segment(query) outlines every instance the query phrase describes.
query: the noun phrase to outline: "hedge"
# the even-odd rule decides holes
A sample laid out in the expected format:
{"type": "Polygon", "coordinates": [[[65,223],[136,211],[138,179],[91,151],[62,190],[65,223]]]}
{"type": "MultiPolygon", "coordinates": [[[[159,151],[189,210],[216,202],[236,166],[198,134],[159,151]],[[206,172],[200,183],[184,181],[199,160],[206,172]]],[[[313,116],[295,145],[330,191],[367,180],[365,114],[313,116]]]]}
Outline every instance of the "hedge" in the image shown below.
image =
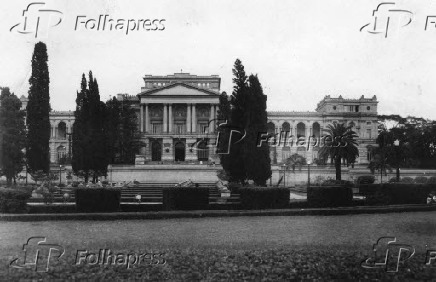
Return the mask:
{"type": "Polygon", "coordinates": [[[116,212],[120,210],[121,189],[112,188],[108,189],[104,188],[76,188],[74,191],[75,195],[76,209],[79,212],[116,212]]]}
{"type": "Polygon", "coordinates": [[[287,188],[280,188],[276,187],[272,188],[256,187],[245,187],[239,189],[241,206],[242,209],[274,209],[289,208],[290,196],[290,190],[287,188]]]}
{"type": "Polygon", "coordinates": [[[434,176],[430,177],[427,181],[427,184],[436,184],[436,177],[434,176]]]}
{"type": "Polygon", "coordinates": [[[414,183],[423,184],[427,183],[428,180],[427,177],[421,176],[417,176],[419,177],[415,177],[414,182],[414,183]]]}
{"type": "Polygon", "coordinates": [[[28,190],[17,188],[0,188],[0,212],[5,213],[17,213],[26,212],[26,208],[27,202],[31,195],[28,190]]]}
{"type": "Polygon", "coordinates": [[[164,210],[203,210],[208,209],[209,201],[209,188],[201,187],[167,187],[163,189],[163,206],[164,210]]]}
{"type": "Polygon", "coordinates": [[[350,186],[342,186],[314,186],[308,187],[307,194],[307,199],[309,207],[321,208],[328,207],[335,207],[348,206],[352,205],[353,196],[353,192],[350,186]]]}
{"type": "Polygon", "coordinates": [[[432,184],[420,184],[398,183],[386,183],[382,184],[374,185],[370,189],[374,191],[366,195],[366,200],[365,204],[370,205],[381,205],[404,204],[426,204],[427,197],[430,192],[436,190],[436,185],[432,184]]]}
{"type": "Polygon", "coordinates": [[[320,185],[323,186],[341,186],[352,187],[354,186],[353,182],[345,180],[341,180],[330,179],[326,180],[320,185]]]}
{"type": "Polygon", "coordinates": [[[372,175],[366,175],[362,176],[359,176],[357,179],[357,184],[373,184],[375,181],[375,177],[372,175]]]}

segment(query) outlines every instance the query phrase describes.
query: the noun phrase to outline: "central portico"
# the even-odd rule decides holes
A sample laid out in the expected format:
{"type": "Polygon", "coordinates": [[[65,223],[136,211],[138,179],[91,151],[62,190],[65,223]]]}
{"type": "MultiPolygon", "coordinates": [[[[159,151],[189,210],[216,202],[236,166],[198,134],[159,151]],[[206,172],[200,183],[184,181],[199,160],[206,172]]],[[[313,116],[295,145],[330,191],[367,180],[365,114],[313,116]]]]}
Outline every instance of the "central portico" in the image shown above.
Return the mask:
{"type": "Polygon", "coordinates": [[[207,146],[215,137],[215,122],[219,101],[220,78],[216,76],[197,76],[186,73],[177,73],[169,76],[154,76],[148,75],[144,76],[145,87],[140,88],[142,92],[138,94],[140,111],[140,130],[146,146],[136,158],[136,164],[143,164],[149,162],[174,161],[178,162],[191,161],[199,161],[218,160],[211,146],[207,146]]]}

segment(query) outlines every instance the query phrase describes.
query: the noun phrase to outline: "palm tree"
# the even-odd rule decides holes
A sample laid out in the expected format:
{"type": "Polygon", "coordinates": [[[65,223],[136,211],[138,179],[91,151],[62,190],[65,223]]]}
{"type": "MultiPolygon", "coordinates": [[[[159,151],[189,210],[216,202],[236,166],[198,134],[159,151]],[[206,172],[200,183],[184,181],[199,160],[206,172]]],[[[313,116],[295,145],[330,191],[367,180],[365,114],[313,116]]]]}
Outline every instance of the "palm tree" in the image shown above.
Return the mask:
{"type": "Polygon", "coordinates": [[[320,148],[319,155],[324,158],[330,157],[334,162],[336,173],[336,180],[341,180],[341,160],[344,159],[349,163],[353,163],[355,159],[359,156],[358,145],[356,140],[359,136],[353,131],[351,126],[345,126],[344,124],[334,123],[333,125],[329,124],[326,129],[322,130],[327,133],[327,137],[324,140],[324,144],[321,144],[322,148],[320,148]]]}

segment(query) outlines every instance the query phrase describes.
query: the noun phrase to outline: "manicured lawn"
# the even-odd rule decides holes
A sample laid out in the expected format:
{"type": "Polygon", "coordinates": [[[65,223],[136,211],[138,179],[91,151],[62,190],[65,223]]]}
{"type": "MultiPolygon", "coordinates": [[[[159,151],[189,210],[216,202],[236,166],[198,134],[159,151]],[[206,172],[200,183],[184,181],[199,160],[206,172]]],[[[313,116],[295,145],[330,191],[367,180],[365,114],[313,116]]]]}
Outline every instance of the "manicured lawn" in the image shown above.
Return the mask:
{"type": "Polygon", "coordinates": [[[199,280],[260,280],[273,281],[296,278],[341,279],[392,279],[396,277],[402,279],[431,279],[436,277],[436,264],[432,267],[424,265],[425,249],[436,249],[436,224],[434,212],[407,213],[372,215],[275,217],[245,217],[190,219],[107,221],[63,221],[33,222],[0,222],[1,255],[0,260],[0,275],[3,279],[34,278],[64,279],[68,278],[99,279],[162,279],[194,281],[199,280]],[[30,269],[9,269],[8,265],[11,260],[20,256],[22,246],[30,236],[46,236],[48,242],[62,245],[65,249],[65,255],[57,262],[51,263],[49,273],[37,273],[30,269]],[[390,274],[381,269],[362,269],[360,263],[371,254],[372,245],[382,236],[396,236],[398,242],[413,245],[416,249],[416,255],[405,263],[396,274],[390,274]],[[166,263],[162,265],[135,265],[128,269],[123,265],[75,265],[76,253],[78,249],[96,253],[101,249],[109,249],[115,253],[162,253],[166,263]]]}

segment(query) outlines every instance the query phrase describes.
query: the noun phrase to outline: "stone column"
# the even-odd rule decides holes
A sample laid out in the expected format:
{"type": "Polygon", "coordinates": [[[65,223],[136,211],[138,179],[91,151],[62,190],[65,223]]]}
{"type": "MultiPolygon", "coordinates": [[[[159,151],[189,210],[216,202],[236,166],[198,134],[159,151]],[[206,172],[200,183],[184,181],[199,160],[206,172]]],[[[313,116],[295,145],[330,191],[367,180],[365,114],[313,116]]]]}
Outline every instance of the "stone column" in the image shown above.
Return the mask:
{"type": "Polygon", "coordinates": [[[191,105],[189,104],[187,104],[187,119],[186,121],[187,133],[190,133],[191,131],[191,105]]]}
{"type": "Polygon", "coordinates": [[[164,133],[168,132],[168,119],[167,104],[163,104],[163,131],[164,133]]]}
{"type": "Polygon", "coordinates": [[[196,116],[196,104],[194,104],[196,103],[192,104],[192,133],[196,133],[197,129],[196,131],[196,125],[197,121],[196,116]]]}
{"type": "Polygon", "coordinates": [[[145,132],[149,132],[150,128],[149,130],[149,122],[150,121],[149,114],[149,109],[148,104],[145,104],[145,132]]]}
{"type": "Polygon", "coordinates": [[[142,133],[144,129],[144,105],[142,104],[140,104],[140,132],[142,133]]]}
{"type": "Polygon", "coordinates": [[[169,104],[169,133],[172,133],[173,131],[173,123],[174,123],[173,119],[172,104],[169,104]]]}
{"type": "Polygon", "coordinates": [[[210,113],[210,119],[208,131],[209,133],[213,133],[215,128],[215,120],[214,122],[215,116],[215,108],[213,104],[211,104],[210,113]]]}

